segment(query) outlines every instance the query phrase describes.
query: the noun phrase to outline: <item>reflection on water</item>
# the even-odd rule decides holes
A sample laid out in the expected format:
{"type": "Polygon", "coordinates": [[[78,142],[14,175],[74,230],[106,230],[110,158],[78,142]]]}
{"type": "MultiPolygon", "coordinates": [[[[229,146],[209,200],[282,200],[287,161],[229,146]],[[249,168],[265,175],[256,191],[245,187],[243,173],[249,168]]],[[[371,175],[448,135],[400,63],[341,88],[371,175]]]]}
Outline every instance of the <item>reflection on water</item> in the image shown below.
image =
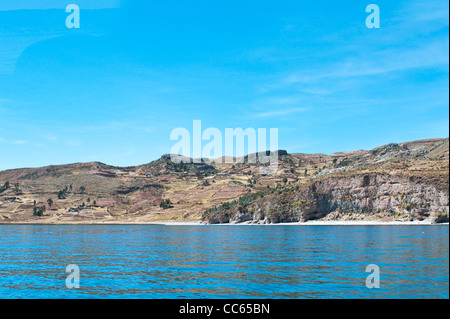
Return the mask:
{"type": "Polygon", "coordinates": [[[1,225],[0,230],[0,298],[449,298],[449,241],[448,226],[196,226],[167,226],[133,225],[115,226],[60,225],[56,226],[28,225],[1,225]],[[365,285],[366,274],[365,269],[368,264],[377,264],[380,268],[381,289],[368,289],[365,285]],[[68,289],[65,285],[66,276],[65,269],[68,264],[78,264],[81,274],[80,289],[68,289]]]}

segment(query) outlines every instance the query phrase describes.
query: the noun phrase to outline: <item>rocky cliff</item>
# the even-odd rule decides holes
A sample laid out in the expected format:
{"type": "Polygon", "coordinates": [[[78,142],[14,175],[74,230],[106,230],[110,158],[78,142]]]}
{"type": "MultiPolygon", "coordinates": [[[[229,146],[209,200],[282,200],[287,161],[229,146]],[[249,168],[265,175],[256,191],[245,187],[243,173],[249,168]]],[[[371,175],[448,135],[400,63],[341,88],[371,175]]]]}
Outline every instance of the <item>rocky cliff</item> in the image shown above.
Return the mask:
{"type": "Polygon", "coordinates": [[[209,223],[236,223],[249,221],[256,223],[304,222],[310,220],[324,219],[333,220],[362,220],[367,219],[404,220],[408,221],[430,219],[434,222],[448,222],[449,210],[448,175],[444,174],[423,175],[371,173],[348,175],[332,176],[315,181],[302,189],[291,187],[280,187],[259,196],[259,198],[247,204],[242,205],[238,202],[234,205],[205,213],[205,221],[209,223]]]}
{"type": "Polygon", "coordinates": [[[283,150],[261,153],[277,161],[276,169],[268,175],[260,170],[266,164],[249,160],[250,155],[240,158],[228,158],[224,161],[196,160],[179,156],[179,161],[173,161],[173,156],[167,155],[147,164],[130,167],[117,167],[95,162],[0,171],[0,223],[150,223],[156,221],[203,221],[207,223],[233,223],[238,222],[271,223],[317,220],[427,220],[437,222],[448,221],[449,138],[386,144],[371,150],[362,150],[329,154],[291,154],[283,150]]]}

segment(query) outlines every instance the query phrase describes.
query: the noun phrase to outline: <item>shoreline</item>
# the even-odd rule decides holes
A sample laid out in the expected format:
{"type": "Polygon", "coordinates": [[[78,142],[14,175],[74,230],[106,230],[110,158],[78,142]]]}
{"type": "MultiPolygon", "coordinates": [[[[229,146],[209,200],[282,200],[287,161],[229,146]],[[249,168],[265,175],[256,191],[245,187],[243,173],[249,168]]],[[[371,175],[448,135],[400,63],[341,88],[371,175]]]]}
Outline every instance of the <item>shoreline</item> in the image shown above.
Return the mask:
{"type": "Polygon", "coordinates": [[[448,226],[450,223],[433,223],[429,220],[419,221],[366,221],[362,220],[344,221],[328,221],[312,220],[314,221],[301,222],[281,223],[263,224],[247,222],[239,223],[207,224],[200,221],[162,221],[142,222],[143,221],[130,222],[66,222],[57,223],[59,222],[7,222],[9,223],[0,222],[0,226],[5,225],[56,225],[54,226],[63,225],[93,225],[102,226],[122,225],[120,226],[129,225],[141,225],[178,226],[398,226],[427,225],[448,226]]]}
{"type": "Polygon", "coordinates": [[[391,225],[395,226],[402,225],[445,225],[449,226],[449,223],[433,223],[430,221],[357,221],[326,221],[314,220],[316,221],[299,222],[283,223],[261,224],[248,222],[238,223],[209,224],[204,224],[200,222],[196,223],[192,222],[163,222],[157,223],[161,225],[172,226],[181,226],[185,225],[188,226],[192,225],[211,226],[364,226],[391,225]]]}

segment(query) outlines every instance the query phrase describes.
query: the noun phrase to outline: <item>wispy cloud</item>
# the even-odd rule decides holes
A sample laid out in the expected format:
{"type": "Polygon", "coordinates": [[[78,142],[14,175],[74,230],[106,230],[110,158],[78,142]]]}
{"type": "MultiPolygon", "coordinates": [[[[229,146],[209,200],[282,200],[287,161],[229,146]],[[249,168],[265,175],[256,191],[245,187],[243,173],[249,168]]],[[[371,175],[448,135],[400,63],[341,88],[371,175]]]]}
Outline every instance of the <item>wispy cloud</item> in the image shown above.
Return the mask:
{"type": "Polygon", "coordinates": [[[28,144],[28,141],[24,140],[12,140],[14,141],[8,140],[3,139],[5,138],[0,137],[0,143],[4,144],[17,145],[21,145],[28,144]]]}
{"type": "Polygon", "coordinates": [[[266,112],[262,112],[254,114],[255,117],[262,118],[272,117],[289,115],[290,114],[303,112],[307,111],[307,108],[289,108],[287,109],[270,111],[266,112]]]}
{"type": "Polygon", "coordinates": [[[155,131],[155,128],[151,126],[146,127],[142,125],[142,123],[135,121],[111,121],[106,123],[102,123],[98,125],[89,125],[82,128],[82,130],[91,131],[112,131],[131,130],[140,131],[146,133],[151,133],[155,131]]]}
{"type": "MultiPolygon", "coordinates": [[[[406,72],[414,70],[435,68],[448,71],[449,62],[448,15],[448,3],[444,1],[409,1],[396,12],[382,13],[383,25],[381,29],[368,31],[359,29],[340,30],[330,34],[325,34],[322,39],[317,39],[315,43],[320,47],[325,43],[329,44],[336,43],[336,46],[330,46],[328,50],[324,50],[317,52],[316,56],[321,56],[320,61],[308,56],[296,57],[300,61],[304,60],[310,62],[302,64],[296,68],[282,71],[275,77],[263,83],[259,86],[261,93],[276,92],[283,90],[294,90],[308,94],[327,95],[334,93],[337,89],[348,88],[354,85],[354,81],[392,74],[396,72],[406,72]]],[[[292,56],[286,56],[275,50],[270,54],[276,54],[279,59],[284,58],[288,61],[292,60],[292,56]]]]}
{"type": "MultiPolygon", "coordinates": [[[[29,10],[34,9],[61,9],[66,7],[70,2],[62,0],[48,0],[44,1],[26,0],[21,0],[9,1],[8,0],[0,2],[0,11],[25,9],[29,10]]],[[[120,6],[120,0],[99,0],[95,1],[87,0],[77,0],[76,4],[85,9],[93,9],[114,8],[120,6]]]]}
{"type": "Polygon", "coordinates": [[[27,144],[28,142],[29,141],[21,140],[16,140],[18,141],[13,141],[12,144],[19,145],[27,144]]]}
{"type": "Polygon", "coordinates": [[[448,1],[411,1],[404,9],[400,10],[398,19],[404,21],[409,24],[417,22],[431,22],[429,21],[440,23],[447,25],[449,24],[449,5],[448,1]]]}
{"type": "Polygon", "coordinates": [[[402,71],[419,68],[440,67],[448,66],[449,62],[448,53],[448,37],[447,41],[437,40],[427,44],[428,45],[410,49],[388,49],[377,52],[367,56],[354,57],[346,60],[318,70],[303,70],[289,75],[282,79],[282,85],[287,85],[295,83],[310,83],[326,79],[332,79],[351,78],[386,74],[392,72],[402,71]]]}

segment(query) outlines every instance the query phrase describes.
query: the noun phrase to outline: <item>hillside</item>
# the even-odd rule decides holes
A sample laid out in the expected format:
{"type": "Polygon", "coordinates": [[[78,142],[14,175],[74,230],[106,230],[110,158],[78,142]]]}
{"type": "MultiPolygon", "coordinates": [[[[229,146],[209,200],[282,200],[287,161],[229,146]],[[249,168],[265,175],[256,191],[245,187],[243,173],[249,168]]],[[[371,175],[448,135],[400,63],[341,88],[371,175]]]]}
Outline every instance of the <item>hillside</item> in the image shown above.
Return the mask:
{"type": "Polygon", "coordinates": [[[430,220],[436,222],[448,222],[449,208],[449,139],[424,140],[381,146],[369,151],[361,150],[331,154],[290,154],[279,150],[279,162],[277,173],[268,175],[260,174],[260,163],[248,163],[244,157],[244,163],[225,164],[219,163],[190,163],[189,158],[178,164],[172,163],[168,154],[149,164],[132,167],[116,167],[97,162],[0,171],[0,223],[122,223],[166,221],[203,221],[207,223],[270,223],[315,220],[430,220]]]}

